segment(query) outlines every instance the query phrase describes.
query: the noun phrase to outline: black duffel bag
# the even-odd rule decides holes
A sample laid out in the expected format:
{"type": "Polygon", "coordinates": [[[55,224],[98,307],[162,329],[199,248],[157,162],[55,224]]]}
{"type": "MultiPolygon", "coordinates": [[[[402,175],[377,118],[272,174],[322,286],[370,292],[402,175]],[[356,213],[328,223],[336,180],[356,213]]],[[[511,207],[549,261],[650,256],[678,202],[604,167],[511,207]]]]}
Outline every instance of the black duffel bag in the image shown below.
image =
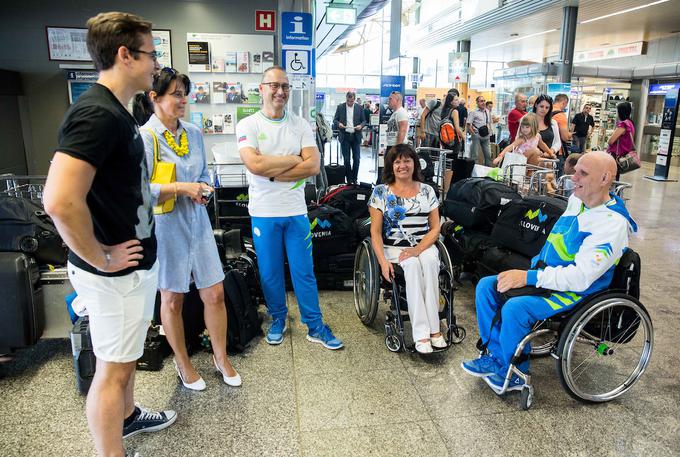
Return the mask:
{"type": "Polygon", "coordinates": [[[38,203],[25,198],[1,195],[0,200],[0,251],[7,252],[22,252],[35,258],[39,264],[45,264],[62,265],[66,263],[68,251],[52,220],[38,203]]]}
{"type": "Polygon", "coordinates": [[[313,246],[313,255],[315,259],[347,253],[353,253],[356,247],[357,241],[353,222],[342,210],[326,205],[315,205],[308,207],[308,216],[309,220],[313,246]]]}
{"type": "Polygon", "coordinates": [[[477,264],[477,273],[480,278],[487,276],[496,275],[501,272],[514,269],[525,270],[529,270],[531,266],[531,259],[525,256],[497,246],[492,246],[485,250],[482,255],[477,264]]]}
{"type": "Polygon", "coordinates": [[[464,227],[484,231],[490,231],[496,219],[498,212],[502,206],[513,200],[522,198],[519,194],[508,186],[488,178],[468,178],[452,184],[447,194],[443,211],[445,215],[464,227]]]}
{"type": "Polygon", "coordinates": [[[491,234],[492,238],[500,245],[525,256],[532,257],[538,254],[545,243],[550,232],[557,221],[567,208],[567,202],[561,199],[551,197],[535,196],[515,200],[508,204],[503,206],[493,227],[491,234]]]}
{"type": "Polygon", "coordinates": [[[371,184],[366,183],[362,183],[357,185],[353,184],[339,186],[320,199],[319,203],[327,205],[341,210],[349,217],[353,220],[365,218],[369,216],[368,203],[373,190],[371,184]]]}

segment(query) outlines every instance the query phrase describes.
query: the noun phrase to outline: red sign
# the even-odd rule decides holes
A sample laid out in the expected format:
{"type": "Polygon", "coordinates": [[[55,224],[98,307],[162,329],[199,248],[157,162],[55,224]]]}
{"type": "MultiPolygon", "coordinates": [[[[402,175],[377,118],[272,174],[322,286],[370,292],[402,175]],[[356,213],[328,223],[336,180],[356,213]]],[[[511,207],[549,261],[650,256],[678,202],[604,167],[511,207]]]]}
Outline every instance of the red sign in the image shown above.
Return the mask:
{"type": "Polygon", "coordinates": [[[275,20],[276,12],[271,10],[255,10],[255,31],[262,31],[275,32],[275,20]]]}

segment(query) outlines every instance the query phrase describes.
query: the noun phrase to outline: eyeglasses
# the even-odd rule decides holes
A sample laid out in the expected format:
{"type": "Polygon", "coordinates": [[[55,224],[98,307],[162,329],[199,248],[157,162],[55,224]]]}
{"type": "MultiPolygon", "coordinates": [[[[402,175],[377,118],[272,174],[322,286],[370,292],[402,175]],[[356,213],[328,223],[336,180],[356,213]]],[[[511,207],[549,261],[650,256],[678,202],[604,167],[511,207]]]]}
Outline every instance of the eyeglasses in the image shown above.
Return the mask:
{"type": "Polygon", "coordinates": [[[161,54],[159,52],[155,51],[145,51],[140,49],[128,48],[130,52],[137,53],[141,53],[149,56],[156,63],[161,54]]]}
{"type": "Polygon", "coordinates": [[[286,83],[270,82],[263,82],[260,84],[267,85],[275,92],[279,90],[280,89],[284,92],[289,92],[291,89],[291,85],[286,83]]]}

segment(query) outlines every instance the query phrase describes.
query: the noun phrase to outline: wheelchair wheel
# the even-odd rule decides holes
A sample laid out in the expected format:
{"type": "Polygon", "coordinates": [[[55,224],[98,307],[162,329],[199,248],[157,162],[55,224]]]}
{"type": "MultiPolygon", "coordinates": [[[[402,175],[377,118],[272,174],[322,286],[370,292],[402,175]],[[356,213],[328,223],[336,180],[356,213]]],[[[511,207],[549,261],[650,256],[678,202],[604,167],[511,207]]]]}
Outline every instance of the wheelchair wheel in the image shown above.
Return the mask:
{"type": "MultiPolygon", "coordinates": [[[[535,357],[540,356],[544,356],[549,355],[552,350],[556,347],[558,342],[557,337],[555,333],[550,333],[545,335],[541,335],[531,340],[531,356],[535,357]]],[[[545,327],[545,321],[541,321],[532,327],[532,332],[541,329],[545,327]]]]}
{"type": "Polygon", "coordinates": [[[638,300],[628,295],[617,293],[605,295],[585,305],[573,314],[561,333],[557,350],[558,357],[556,366],[561,383],[573,398],[589,403],[607,402],[618,397],[630,389],[640,378],[649,364],[653,347],[653,326],[648,312],[638,300]]]}
{"type": "Polygon", "coordinates": [[[401,341],[397,335],[387,335],[385,338],[385,343],[389,351],[392,352],[397,353],[401,351],[402,347],[401,341]]]}
{"type": "Polygon", "coordinates": [[[534,394],[532,386],[528,386],[523,388],[521,392],[520,402],[520,406],[522,410],[528,410],[531,406],[533,402],[533,394],[534,394]]]}
{"type": "Polygon", "coordinates": [[[353,290],[355,309],[358,316],[363,324],[367,326],[371,326],[377,314],[380,288],[380,269],[369,238],[362,241],[356,251],[354,267],[354,279],[353,290]]]}

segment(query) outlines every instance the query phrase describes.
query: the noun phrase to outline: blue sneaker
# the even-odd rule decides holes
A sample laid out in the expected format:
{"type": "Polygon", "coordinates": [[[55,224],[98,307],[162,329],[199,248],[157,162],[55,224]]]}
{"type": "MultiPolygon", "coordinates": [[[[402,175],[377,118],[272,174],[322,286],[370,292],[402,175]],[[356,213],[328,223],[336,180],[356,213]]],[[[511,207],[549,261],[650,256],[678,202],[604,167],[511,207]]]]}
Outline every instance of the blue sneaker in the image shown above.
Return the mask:
{"type": "Polygon", "coordinates": [[[462,362],[461,365],[462,369],[472,376],[480,377],[484,377],[495,374],[501,367],[494,357],[490,355],[481,355],[479,358],[462,362]]]}
{"type": "Polygon", "coordinates": [[[325,348],[333,350],[339,349],[343,347],[342,341],[337,338],[333,335],[331,330],[328,325],[322,325],[315,329],[310,329],[306,337],[308,341],[317,343],[321,343],[325,348]]]}
{"type": "Polygon", "coordinates": [[[266,342],[271,345],[278,345],[282,343],[284,339],[284,333],[286,330],[286,319],[284,318],[273,319],[265,338],[266,342]]]}
{"type": "MultiPolygon", "coordinates": [[[[490,386],[495,393],[500,394],[501,391],[505,382],[505,378],[495,373],[491,375],[484,378],[485,382],[490,386]]],[[[507,391],[522,390],[526,382],[518,376],[513,374],[510,382],[508,385],[507,391]]]]}

